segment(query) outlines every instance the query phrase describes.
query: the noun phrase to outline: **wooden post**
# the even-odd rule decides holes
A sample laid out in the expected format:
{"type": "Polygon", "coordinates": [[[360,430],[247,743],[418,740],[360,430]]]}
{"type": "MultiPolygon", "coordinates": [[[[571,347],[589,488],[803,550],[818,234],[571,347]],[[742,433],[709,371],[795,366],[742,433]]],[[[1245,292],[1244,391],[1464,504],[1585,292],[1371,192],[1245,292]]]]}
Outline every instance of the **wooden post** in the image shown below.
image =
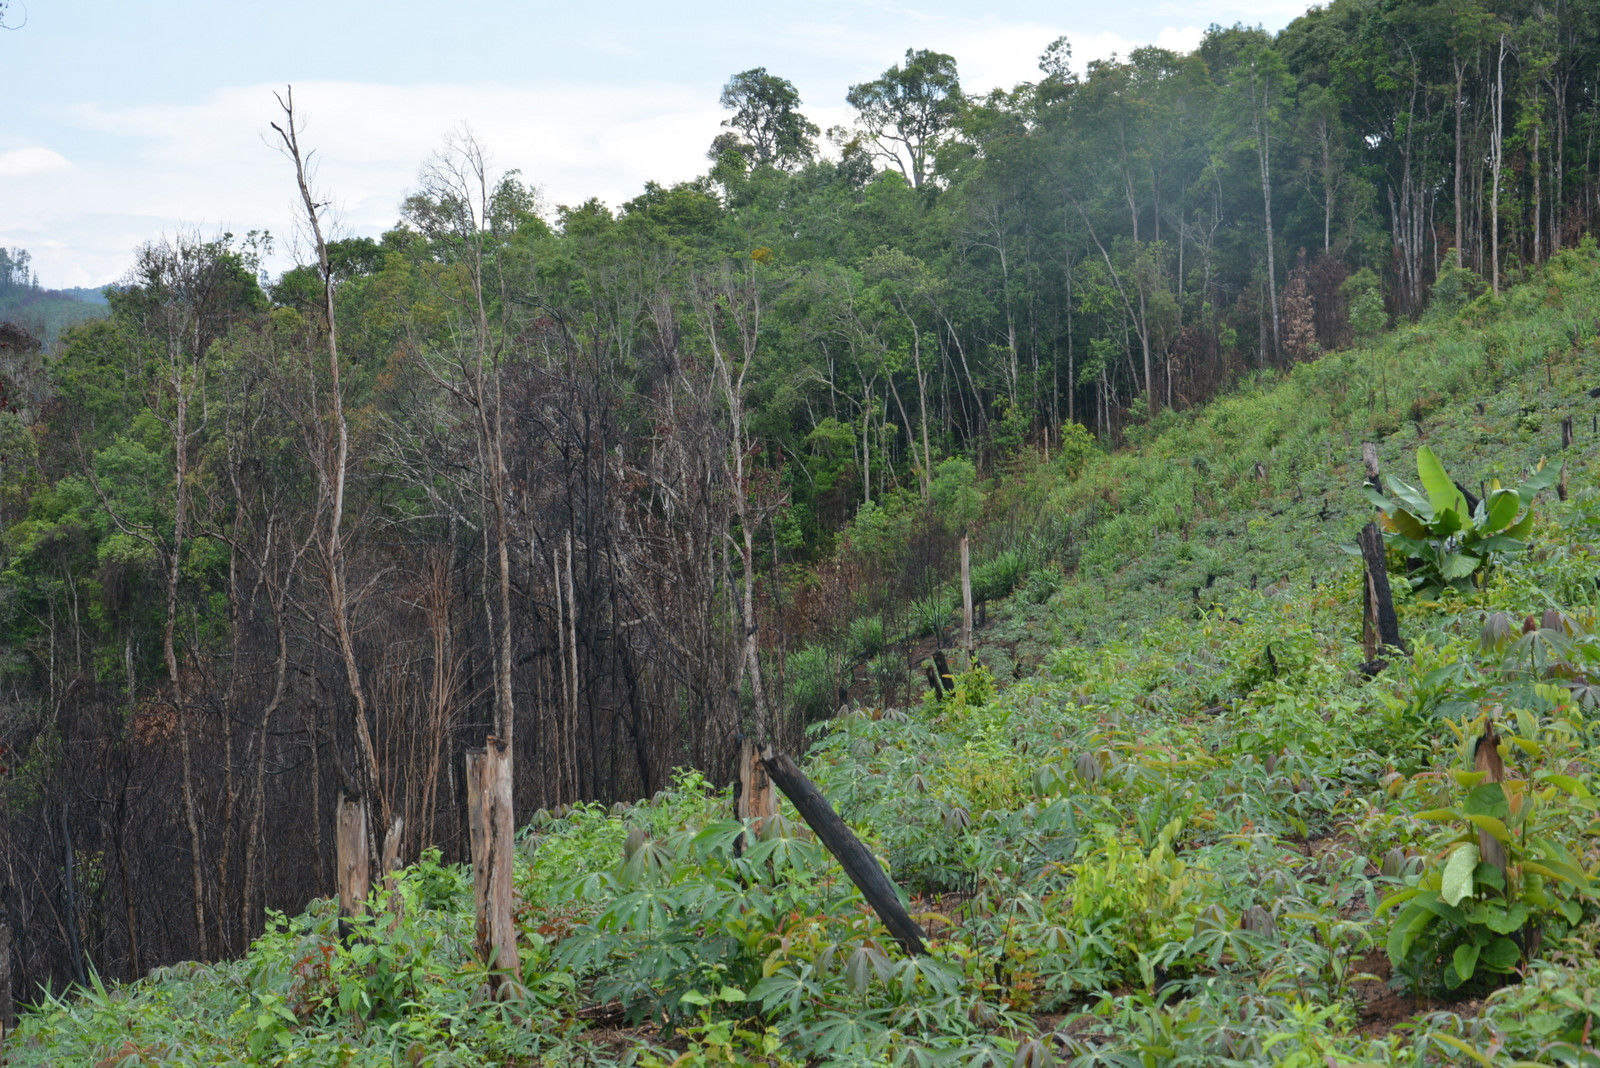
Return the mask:
{"type": "Polygon", "coordinates": [[[767,745],[761,748],[762,761],[772,780],[792,802],[801,816],[835,857],[892,934],[909,955],[920,955],[926,953],[923,931],[901,905],[896,889],[874,857],[844,823],[824,796],[787,755],[767,745]]]}
{"type": "Polygon", "coordinates": [[[1379,651],[1384,647],[1392,647],[1404,652],[1406,648],[1400,636],[1389,583],[1382,537],[1376,523],[1369,523],[1360,531],[1359,542],[1365,565],[1363,629],[1363,644],[1369,670],[1375,673],[1385,666],[1379,651]]]}
{"type": "Polygon", "coordinates": [[[738,774],[739,792],[736,801],[736,815],[740,820],[755,821],[753,829],[757,834],[764,828],[768,819],[777,812],[776,797],[771,779],[762,761],[760,750],[751,738],[741,738],[738,761],[738,774]]]}
{"type": "Polygon", "coordinates": [[[973,665],[973,600],[970,571],[970,538],[963,534],[960,545],[960,573],[963,603],[962,647],[966,660],[966,666],[969,671],[973,665]]]}
{"type": "Polygon", "coordinates": [[[513,921],[513,855],[512,768],[507,745],[495,736],[488,736],[485,749],[467,751],[466,760],[469,823],[476,910],[475,950],[490,969],[490,987],[501,998],[520,986],[520,964],[513,921]]]}
{"type": "MultiPolygon", "coordinates": [[[[1563,419],[1561,425],[1561,447],[1563,451],[1569,449],[1573,443],[1574,438],[1573,427],[1573,418],[1569,416],[1563,419]]],[[[1563,462],[1557,487],[1558,499],[1565,502],[1568,498],[1567,465],[1563,462]]]]}
{"type": "Polygon", "coordinates": [[[1361,451],[1367,481],[1372,483],[1376,487],[1381,490],[1381,472],[1375,444],[1371,442],[1362,442],[1361,451]]]}
{"type": "Polygon", "coordinates": [[[359,797],[348,797],[341,791],[337,802],[335,837],[336,857],[336,874],[340,916],[346,918],[363,914],[371,887],[371,878],[367,828],[366,799],[359,797]]]}

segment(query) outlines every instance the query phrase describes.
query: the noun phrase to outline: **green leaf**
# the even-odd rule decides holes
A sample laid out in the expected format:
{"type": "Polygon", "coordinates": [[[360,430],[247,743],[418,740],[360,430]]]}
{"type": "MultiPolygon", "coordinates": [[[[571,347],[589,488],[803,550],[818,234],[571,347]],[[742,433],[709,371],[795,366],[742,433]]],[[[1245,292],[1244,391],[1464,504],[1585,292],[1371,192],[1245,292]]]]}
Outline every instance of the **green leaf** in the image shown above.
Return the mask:
{"type": "Polygon", "coordinates": [[[1503,489],[1491,493],[1485,508],[1485,516],[1481,526],[1486,532],[1497,532],[1508,526],[1515,520],[1521,504],[1521,499],[1517,490],[1503,489]]]}
{"type": "Polygon", "coordinates": [[[1464,843],[1456,848],[1449,857],[1442,875],[1441,898],[1449,905],[1456,906],[1464,899],[1471,896],[1474,890],[1473,872],[1480,859],[1479,849],[1476,843],[1464,843]]]}
{"type": "Polygon", "coordinates": [[[1453,508],[1447,508],[1437,514],[1431,527],[1430,534],[1435,539],[1448,538],[1468,528],[1468,521],[1463,512],[1453,508]]]}
{"type": "Polygon", "coordinates": [[[1386,524],[1390,529],[1404,537],[1415,541],[1424,542],[1430,537],[1430,531],[1423,521],[1405,509],[1397,507],[1385,513],[1386,524]]]}
{"type": "Polygon", "coordinates": [[[1451,508],[1462,514],[1467,511],[1464,497],[1454,484],[1429,446],[1423,444],[1418,450],[1417,460],[1419,477],[1436,514],[1451,508]]]}
{"type": "Polygon", "coordinates": [[[1474,973],[1481,948],[1477,943],[1465,943],[1457,947],[1453,955],[1452,964],[1456,973],[1463,982],[1470,980],[1474,973]]]}
{"type": "Polygon", "coordinates": [[[1363,492],[1366,497],[1376,508],[1385,513],[1392,513],[1396,507],[1395,503],[1388,497],[1381,493],[1371,482],[1363,484],[1363,492]]]}
{"type": "Polygon", "coordinates": [[[1521,958],[1521,951],[1513,940],[1504,936],[1498,936],[1483,949],[1481,956],[1482,962],[1491,970],[1498,973],[1511,972],[1521,958]]]}
{"type": "Polygon", "coordinates": [[[1526,905],[1521,902],[1516,902],[1503,912],[1493,914],[1485,919],[1484,924],[1488,929],[1498,934],[1510,934],[1522,928],[1529,918],[1530,914],[1526,905]]]}
{"type": "Polygon", "coordinates": [[[1495,1062],[1489,1057],[1473,1049],[1461,1040],[1450,1035],[1439,1032],[1434,1032],[1429,1036],[1434,1040],[1448,1045],[1460,1052],[1466,1054],[1478,1063],[1488,1068],[1492,1068],[1495,1062]]]}
{"type": "Polygon", "coordinates": [[[1504,845],[1511,845],[1511,835],[1503,821],[1493,816],[1469,813],[1466,818],[1480,829],[1491,835],[1494,839],[1504,845]]]}
{"type": "Polygon", "coordinates": [[[1527,548],[1527,544],[1524,540],[1502,533],[1484,539],[1476,543],[1475,550],[1485,553],[1502,553],[1506,554],[1520,552],[1527,548]]]}
{"type": "Polygon", "coordinates": [[[1427,810],[1417,813],[1416,818],[1420,820],[1434,822],[1453,822],[1464,817],[1463,813],[1457,809],[1441,808],[1427,810]]]}
{"type": "Polygon", "coordinates": [[[1502,822],[1510,817],[1509,804],[1502,785],[1490,782],[1477,785],[1471,789],[1462,809],[1468,817],[1479,815],[1491,816],[1502,822]]]}
{"type": "Polygon", "coordinates": [[[1534,521],[1534,513],[1530,510],[1519,520],[1511,526],[1500,532],[1500,536],[1502,536],[1520,541],[1524,541],[1531,532],[1534,521]]]}
{"type": "Polygon", "coordinates": [[[1391,476],[1389,480],[1391,492],[1405,509],[1415,516],[1425,521],[1432,516],[1434,509],[1425,495],[1419,490],[1400,479],[1391,476]]]}
{"type": "Polygon", "coordinates": [[[1553,772],[1540,771],[1535,773],[1536,777],[1557,787],[1567,793],[1576,797],[1586,798],[1591,796],[1590,792],[1581,781],[1572,776],[1553,772]]]}
{"type": "Polygon", "coordinates": [[[1538,468],[1518,488],[1518,492],[1523,502],[1530,504],[1538,493],[1555,485],[1559,480],[1561,470],[1564,465],[1550,465],[1541,460],[1538,468]]]}

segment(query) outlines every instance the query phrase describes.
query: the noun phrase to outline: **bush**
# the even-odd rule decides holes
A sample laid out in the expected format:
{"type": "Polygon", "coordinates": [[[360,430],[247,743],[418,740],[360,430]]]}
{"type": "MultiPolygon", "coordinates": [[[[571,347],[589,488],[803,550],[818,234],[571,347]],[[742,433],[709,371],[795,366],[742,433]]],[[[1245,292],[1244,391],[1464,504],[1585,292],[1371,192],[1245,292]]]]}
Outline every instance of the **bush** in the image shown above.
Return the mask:
{"type": "Polygon", "coordinates": [[[947,592],[939,592],[911,603],[908,610],[909,629],[912,637],[936,636],[942,634],[955,610],[954,596],[947,592]]]}
{"type": "Polygon", "coordinates": [[[876,616],[863,616],[852,620],[848,628],[846,648],[848,657],[852,659],[866,659],[875,656],[885,648],[885,632],[882,619],[876,616]]]}
{"type": "Polygon", "coordinates": [[[812,644],[789,656],[786,667],[787,696],[792,709],[801,713],[808,723],[826,718],[835,710],[838,685],[838,671],[826,647],[812,644]]]}
{"type": "Polygon", "coordinates": [[[1022,554],[1019,550],[1011,549],[1002,552],[991,560],[974,568],[971,575],[974,602],[999,600],[1010,594],[1021,582],[1027,574],[1027,568],[1022,554]]]}

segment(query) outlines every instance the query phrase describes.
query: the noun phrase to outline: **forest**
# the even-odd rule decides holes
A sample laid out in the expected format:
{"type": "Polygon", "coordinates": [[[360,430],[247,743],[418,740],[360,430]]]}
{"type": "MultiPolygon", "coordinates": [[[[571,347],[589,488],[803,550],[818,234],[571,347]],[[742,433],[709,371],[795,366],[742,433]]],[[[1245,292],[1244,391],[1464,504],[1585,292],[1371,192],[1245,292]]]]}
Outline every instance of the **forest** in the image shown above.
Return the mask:
{"type": "MultiPolygon", "coordinates": [[[[847,88],[854,125],[823,131],[806,119],[793,85],[760,67],[731,76],[720,100],[728,115],[700,179],[646,189],[623,206],[544,204],[533,176],[492,171],[489,147],[462,133],[425,161],[393,228],[378,238],[326,239],[325,199],[305,175],[301,121],[316,101],[279,97],[284,190],[301,196],[315,260],[266,278],[266,233],[154,236],[107,294],[109,313],[48,336],[18,316],[0,332],[0,847],[15,996],[245,954],[270,921],[332,891],[334,799],[368,797],[375,841],[399,818],[402,861],[466,859],[462,754],[492,733],[511,747],[517,819],[675,794],[687,769],[724,786],[743,734],[800,752],[842,705],[917,706],[933,648],[955,648],[957,547],[969,538],[979,604],[1034,602],[1046,620],[1020,636],[980,627],[979,657],[1015,679],[1157,620],[1247,594],[1290,568],[1279,559],[1183,561],[1131,584],[1122,619],[1106,624],[1108,585],[1065,595],[1063,583],[1147,564],[1157,537],[1215,518],[1191,495],[1146,526],[1130,517],[1151,500],[1113,482],[1069,509],[1080,474],[1171,432],[1217,397],[1537,284],[1548,263],[1585,254],[1600,210],[1600,11],[1588,4],[1333,2],[1276,33],[1214,26],[1188,55],[1148,46],[1076,73],[1066,38],[1044,51],[1034,83],[967,96],[952,56],[912,48],[877,79],[847,88]]],[[[1393,343],[1347,384],[1401,431],[1447,400],[1393,343]]],[[[1291,462],[1270,451],[1254,459],[1256,484],[1290,478],[1291,462]]],[[[32,287],[20,250],[0,261],[7,287],[32,287]]],[[[1196,450],[1188,474],[1203,483],[1228,460],[1196,450]]]]}

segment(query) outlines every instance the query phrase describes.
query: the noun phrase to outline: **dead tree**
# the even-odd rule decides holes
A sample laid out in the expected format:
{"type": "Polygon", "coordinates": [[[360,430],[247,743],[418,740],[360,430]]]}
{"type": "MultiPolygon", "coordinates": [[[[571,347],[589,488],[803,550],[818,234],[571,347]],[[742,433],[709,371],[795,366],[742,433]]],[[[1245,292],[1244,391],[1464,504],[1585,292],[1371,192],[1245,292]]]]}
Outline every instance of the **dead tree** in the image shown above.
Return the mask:
{"type": "MultiPolygon", "coordinates": [[[[368,720],[368,703],[352,635],[344,538],[346,481],[349,464],[349,435],[344,406],[335,307],[335,280],[322,225],[322,214],[327,202],[319,202],[312,193],[308,171],[310,154],[302,151],[298,138],[299,128],[290,87],[283,96],[275,94],[283,114],[283,124],[271,123],[282,142],[282,151],[294,163],[297,185],[318,258],[328,375],[326,426],[314,427],[312,452],[318,488],[318,510],[323,519],[317,539],[334,631],[345,673],[345,680],[354,706],[352,715],[356,742],[356,772],[360,796],[367,800],[365,841],[370,852],[377,840],[371,829],[374,821],[386,827],[390,824],[389,804],[380,789],[378,760],[368,720]]],[[[369,871],[376,858],[369,857],[369,871]]]]}

